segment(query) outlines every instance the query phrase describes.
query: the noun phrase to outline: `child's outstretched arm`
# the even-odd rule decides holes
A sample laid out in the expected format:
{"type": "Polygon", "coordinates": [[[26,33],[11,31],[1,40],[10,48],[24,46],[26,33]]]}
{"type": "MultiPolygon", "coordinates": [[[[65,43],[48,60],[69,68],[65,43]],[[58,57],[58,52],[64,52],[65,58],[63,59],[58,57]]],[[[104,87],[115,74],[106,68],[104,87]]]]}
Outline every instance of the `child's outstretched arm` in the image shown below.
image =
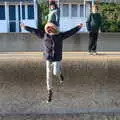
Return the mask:
{"type": "Polygon", "coordinates": [[[36,35],[40,38],[43,38],[44,36],[44,32],[38,29],[33,28],[28,26],[25,26],[23,23],[19,26],[21,26],[21,29],[25,29],[25,30],[35,34],[36,35]]]}
{"type": "Polygon", "coordinates": [[[71,36],[77,32],[82,28],[83,24],[80,24],[70,30],[65,32],[61,33],[60,34],[61,39],[63,40],[71,36]]]}

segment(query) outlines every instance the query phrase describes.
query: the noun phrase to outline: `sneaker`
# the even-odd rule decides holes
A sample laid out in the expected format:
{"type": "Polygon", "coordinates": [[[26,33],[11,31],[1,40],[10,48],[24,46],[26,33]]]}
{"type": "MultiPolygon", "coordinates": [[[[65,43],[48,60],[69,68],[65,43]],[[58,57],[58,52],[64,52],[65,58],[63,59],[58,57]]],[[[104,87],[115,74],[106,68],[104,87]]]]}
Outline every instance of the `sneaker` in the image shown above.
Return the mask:
{"type": "Polygon", "coordinates": [[[93,55],[93,52],[88,52],[88,55],[93,55]]]}
{"type": "Polygon", "coordinates": [[[60,84],[63,84],[64,80],[64,78],[62,74],[60,76],[60,84]]]}
{"type": "Polygon", "coordinates": [[[97,52],[93,52],[93,55],[97,55],[97,52]]]}
{"type": "Polygon", "coordinates": [[[49,90],[48,93],[48,98],[47,103],[50,103],[52,101],[52,97],[53,93],[52,90],[49,90]]]}

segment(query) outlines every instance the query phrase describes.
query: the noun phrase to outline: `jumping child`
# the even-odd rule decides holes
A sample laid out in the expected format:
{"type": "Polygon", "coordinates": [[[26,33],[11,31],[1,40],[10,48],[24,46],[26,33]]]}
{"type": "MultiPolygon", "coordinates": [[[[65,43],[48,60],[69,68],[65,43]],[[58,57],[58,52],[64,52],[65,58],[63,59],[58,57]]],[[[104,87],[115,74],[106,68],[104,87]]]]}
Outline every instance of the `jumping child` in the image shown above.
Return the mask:
{"type": "Polygon", "coordinates": [[[82,24],[77,25],[77,26],[70,30],[65,32],[58,32],[57,30],[57,26],[55,24],[51,23],[47,23],[45,26],[45,27],[44,31],[26,26],[22,23],[21,26],[21,28],[26,30],[30,32],[35,34],[36,35],[41,39],[42,39],[44,46],[44,56],[46,60],[46,80],[47,84],[48,96],[47,102],[51,102],[53,93],[52,90],[52,72],[53,74],[53,75],[57,76],[61,83],[62,83],[64,78],[63,77],[61,70],[62,51],[63,45],[63,40],[71,36],[81,29],[82,25],[82,24]]]}

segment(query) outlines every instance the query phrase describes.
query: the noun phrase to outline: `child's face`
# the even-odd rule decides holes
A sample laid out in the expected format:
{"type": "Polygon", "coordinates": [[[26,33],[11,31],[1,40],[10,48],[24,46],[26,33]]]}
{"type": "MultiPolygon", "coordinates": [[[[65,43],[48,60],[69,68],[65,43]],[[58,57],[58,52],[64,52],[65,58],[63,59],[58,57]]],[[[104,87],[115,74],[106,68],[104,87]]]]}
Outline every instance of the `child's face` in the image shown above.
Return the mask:
{"type": "Polygon", "coordinates": [[[50,5],[50,9],[53,10],[55,9],[55,5],[50,5]]]}
{"type": "Polygon", "coordinates": [[[58,28],[57,30],[57,26],[52,23],[47,23],[44,28],[46,33],[50,35],[55,35],[59,33],[58,28]]]}
{"type": "Polygon", "coordinates": [[[47,27],[49,28],[45,29],[45,32],[50,35],[56,35],[57,33],[58,32],[54,29],[51,29],[51,27],[47,27]]]}
{"type": "Polygon", "coordinates": [[[93,7],[92,10],[93,13],[96,13],[97,12],[97,8],[95,7],[93,7]]]}

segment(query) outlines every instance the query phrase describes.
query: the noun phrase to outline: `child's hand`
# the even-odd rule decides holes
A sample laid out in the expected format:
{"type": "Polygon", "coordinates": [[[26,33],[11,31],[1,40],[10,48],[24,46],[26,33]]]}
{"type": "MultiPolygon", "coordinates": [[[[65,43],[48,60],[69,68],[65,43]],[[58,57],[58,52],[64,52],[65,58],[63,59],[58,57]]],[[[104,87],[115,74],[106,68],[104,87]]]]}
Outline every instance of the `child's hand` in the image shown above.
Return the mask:
{"type": "Polygon", "coordinates": [[[77,27],[82,28],[83,26],[83,24],[81,23],[77,25],[79,26],[77,27]]]}
{"type": "Polygon", "coordinates": [[[22,30],[23,28],[23,31],[25,27],[24,23],[21,23],[20,25],[22,30]]]}

